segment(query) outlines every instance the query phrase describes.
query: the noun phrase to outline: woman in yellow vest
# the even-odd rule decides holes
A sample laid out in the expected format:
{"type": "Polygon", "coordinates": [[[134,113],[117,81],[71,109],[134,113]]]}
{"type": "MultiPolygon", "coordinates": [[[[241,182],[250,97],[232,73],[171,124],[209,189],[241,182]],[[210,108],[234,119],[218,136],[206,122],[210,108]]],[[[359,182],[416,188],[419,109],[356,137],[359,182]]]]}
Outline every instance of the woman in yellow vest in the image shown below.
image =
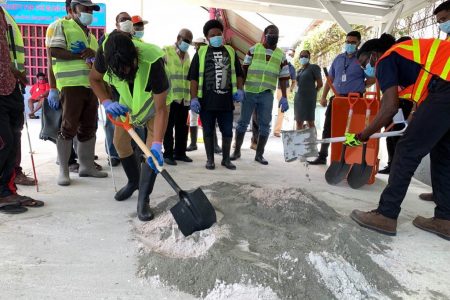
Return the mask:
{"type": "Polygon", "coordinates": [[[223,24],[217,20],[210,20],[203,26],[203,32],[210,46],[202,46],[198,51],[193,58],[189,72],[191,101],[191,110],[200,115],[203,127],[203,134],[207,158],[206,169],[212,170],[215,169],[214,156],[214,134],[216,121],[218,123],[222,136],[222,160],[221,165],[232,170],[236,169],[235,165],[230,162],[230,149],[231,149],[234,101],[239,102],[243,100],[243,93],[242,89],[243,75],[240,63],[236,53],[232,47],[225,44],[223,38],[223,24]]]}
{"type": "Polygon", "coordinates": [[[270,125],[272,117],[272,112],[274,96],[274,92],[277,88],[277,83],[279,79],[282,96],[278,105],[284,114],[289,108],[286,91],[286,82],[290,77],[289,67],[284,52],[277,46],[279,35],[279,29],[274,25],[270,25],[264,29],[263,43],[258,43],[254,46],[250,48],[244,60],[243,67],[244,71],[246,96],[243,101],[241,107],[241,115],[236,128],[236,148],[230,160],[235,160],[241,157],[240,151],[249,122],[253,112],[256,112],[259,125],[259,136],[256,150],[255,161],[267,166],[268,162],[263,156],[264,151],[270,132],[270,125]]]}
{"type": "Polygon", "coordinates": [[[360,63],[367,73],[375,74],[383,94],[380,111],[368,127],[358,134],[347,133],[347,146],[358,146],[376,132],[390,123],[399,106],[399,97],[406,97],[418,103],[418,107],[405,133],[398,143],[396,148],[387,186],[381,195],[378,208],[369,212],[354,210],[351,215],[352,219],[362,226],[389,235],[395,235],[400,207],[408,189],[412,177],[422,158],[430,153],[431,161],[431,177],[436,206],[433,218],[424,218],[419,216],[412,222],[416,227],[436,234],[445,239],[450,240],[450,85],[450,42],[437,39],[420,39],[407,41],[394,45],[394,38],[384,33],[380,38],[367,41],[358,52],[357,56],[360,63]]]}
{"type": "MultiPolygon", "coordinates": [[[[91,86],[104,107],[106,112],[116,118],[129,112],[132,124],[139,127],[146,126],[148,131],[146,143],[161,166],[163,165],[162,142],[168,118],[166,100],[169,84],[165,71],[163,58],[164,52],[157,46],[142,42],[121,32],[110,33],[103,45],[103,52],[98,52],[90,77],[91,86]],[[112,102],[110,93],[106,88],[106,83],[114,86],[120,95],[119,102],[112,102]]],[[[157,170],[150,158],[147,163],[142,163],[141,168],[137,209],[138,217],[141,221],[150,221],[154,217],[149,205],[149,198],[156,180],[157,170]]],[[[119,156],[122,160],[127,158],[134,159],[130,135],[122,127],[116,127],[114,134],[114,144],[119,156]]],[[[129,179],[128,185],[134,185],[130,180],[130,172],[134,173],[137,171],[127,169],[126,172],[129,179]]]]}

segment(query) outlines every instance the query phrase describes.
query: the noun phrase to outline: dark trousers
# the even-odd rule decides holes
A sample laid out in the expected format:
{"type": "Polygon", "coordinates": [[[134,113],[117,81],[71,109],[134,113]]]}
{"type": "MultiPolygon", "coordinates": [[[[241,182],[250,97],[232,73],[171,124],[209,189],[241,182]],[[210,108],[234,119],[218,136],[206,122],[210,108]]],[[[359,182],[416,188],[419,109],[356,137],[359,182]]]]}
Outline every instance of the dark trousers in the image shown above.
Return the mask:
{"type": "Polygon", "coordinates": [[[222,134],[222,137],[227,138],[232,138],[233,132],[233,111],[203,111],[203,109],[200,113],[200,117],[202,122],[203,128],[203,133],[204,137],[213,137],[215,130],[215,125],[217,121],[217,123],[222,134]]]}
{"type": "Polygon", "coordinates": [[[17,86],[12,94],[6,96],[0,95],[0,197],[8,196],[15,192],[15,187],[13,183],[14,170],[16,159],[18,141],[24,120],[24,103],[23,96],[19,88],[17,86]]]}
{"type": "MultiPolygon", "coordinates": [[[[332,108],[332,104],[334,97],[333,95],[331,98],[330,96],[329,102],[326,109],[324,125],[322,135],[322,139],[330,138],[331,136],[332,108]]],[[[319,153],[319,157],[327,158],[328,156],[329,143],[322,143],[321,146],[319,153]]]]}
{"type": "MultiPolygon", "coordinates": [[[[386,143],[388,155],[388,165],[390,166],[392,162],[395,152],[396,145],[400,138],[401,137],[398,136],[394,137],[390,137],[386,138],[386,143]]],[[[408,118],[412,110],[414,103],[411,101],[403,99],[399,99],[399,108],[401,108],[402,109],[405,120],[408,118]]],[[[404,125],[400,124],[395,124],[392,130],[396,131],[402,129],[404,125]]]]}
{"type": "Polygon", "coordinates": [[[97,98],[90,88],[78,86],[74,87],[63,87],[61,93],[62,114],[61,135],[66,139],[73,139],[76,135],[80,142],[86,142],[95,136],[97,128],[97,116],[98,102],[97,98]]]}
{"type": "Polygon", "coordinates": [[[170,105],[170,110],[169,114],[168,123],[165,134],[163,143],[164,145],[164,158],[173,158],[174,154],[177,156],[182,157],[186,156],[187,141],[188,137],[188,132],[189,128],[187,124],[187,119],[189,110],[189,106],[184,106],[184,102],[178,103],[174,101],[170,105]],[[174,138],[174,128],[175,130],[175,141],[174,138]]]}
{"type": "Polygon", "coordinates": [[[434,78],[429,85],[429,95],[417,109],[413,119],[403,136],[398,141],[390,172],[388,184],[381,196],[378,211],[386,217],[397,218],[401,209],[401,204],[406,194],[412,177],[423,157],[430,153],[431,165],[431,176],[433,192],[436,205],[435,212],[435,217],[446,220],[450,220],[450,97],[450,83],[434,78]]]}

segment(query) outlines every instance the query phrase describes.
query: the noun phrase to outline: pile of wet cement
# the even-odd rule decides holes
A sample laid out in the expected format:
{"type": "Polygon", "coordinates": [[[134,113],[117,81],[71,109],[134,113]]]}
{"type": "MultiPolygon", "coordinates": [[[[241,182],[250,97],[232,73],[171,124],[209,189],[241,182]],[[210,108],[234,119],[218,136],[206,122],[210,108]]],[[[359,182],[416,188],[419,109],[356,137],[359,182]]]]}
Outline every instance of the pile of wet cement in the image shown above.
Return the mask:
{"type": "Polygon", "coordinates": [[[151,222],[136,226],[136,234],[141,243],[138,275],[149,279],[157,276],[162,283],[193,295],[210,299],[248,299],[244,297],[233,297],[233,292],[218,294],[218,285],[244,285],[266,289],[266,293],[250,299],[276,299],[275,294],[281,299],[365,299],[396,298],[395,292],[403,289],[394,278],[371,259],[369,253],[382,253],[389,238],[362,229],[302,189],[273,189],[250,185],[240,185],[225,183],[216,183],[202,188],[218,212],[218,223],[208,230],[197,232],[185,239],[168,211],[179,199],[172,197],[159,204],[156,209],[157,217],[151,222]]]}

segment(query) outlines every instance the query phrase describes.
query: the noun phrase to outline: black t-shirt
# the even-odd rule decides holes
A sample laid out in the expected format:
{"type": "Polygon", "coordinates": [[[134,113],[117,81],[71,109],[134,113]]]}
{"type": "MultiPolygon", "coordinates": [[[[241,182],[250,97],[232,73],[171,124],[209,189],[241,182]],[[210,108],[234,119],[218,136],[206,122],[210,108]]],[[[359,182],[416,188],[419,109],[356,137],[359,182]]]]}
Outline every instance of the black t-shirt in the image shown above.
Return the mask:
{"type": "Polygon", "coordinates": [[[405,88],[415,83],[419,75],[421,68],[421,66],[415,62],[407,59],[395,52],[392,53],[379,62],[376,68],[376,77],[380,86],[381,90],[384,92],[389,88],[393,86],[399,86],[405,88]]]}
{"type": "MultiPolygon", "coordinates": [[[[208,47],[205,59],[205,65],[203,91],[203,98],[199,100],[203,110],[224,111],[234,110],[231,79],[231,60],[228,52],[225,47],[213,48],[215,47],[208,47]]],[[[199,55],[196,53],[192,60],[187,80],[192,80],[199,81],[199,55]]],[[[236,54],[235,55],[235,63],[236,77],[242,77],[243,74],[240,62],[236,54]]]]}
{"type": "MultiPolygon", "coordinates": [[[[165,70],[164,61],[161,57],[151,65],[150,75],[147,86],[145,91],[154,93],[155,94],[159,94],[169,89],[169,82],[165,70]]],[[[95,62],[95,67],[98,72],[102,73],[106,73],[107,69],[105,65],[105,60],[104,55],[103,48],[100,46],[97,52],[95,62]]],[[[133,83],[130,83],[130,91],[133,91],[133,83]]]]}

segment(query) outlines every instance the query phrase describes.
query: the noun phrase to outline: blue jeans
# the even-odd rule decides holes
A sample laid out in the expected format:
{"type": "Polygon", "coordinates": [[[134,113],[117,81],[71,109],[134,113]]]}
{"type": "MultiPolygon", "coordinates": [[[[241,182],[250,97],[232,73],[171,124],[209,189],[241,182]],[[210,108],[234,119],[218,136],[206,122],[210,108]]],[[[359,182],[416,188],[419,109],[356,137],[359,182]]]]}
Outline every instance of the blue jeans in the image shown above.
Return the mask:
{"type": "Polygon", "coordinates": [[[274,96],[272,91],[268,90],[260,93],[253,93],[247,92],[244,99],[241,104],[241,113],[236,130],[237,132],[241,133],[245,133],[249,124],[252,114],[255,109],[258,116],[259,131],[259,135],[266,137],[270,135],[270,125],[272,117],[272,113],[274,96]]]}
{"type": "Polygon", "coordinates": [[[214,136],[216,120],[217,120],[218,125],[223,137],[231,138],[233,134],[232,130],[233,124],[233,111],[205,111],[201,110],[200,116],[202,123],[203,129],[203,133],[204,137],[212,137],[214,136]]]}
{"type": "Polygon", "coordinates": [[[105,144],[105,148],[107,152],[110,156],[112,158],[119,158],[118,154],[115,148],[113,143],[114,129],[115,127],[109,119],[110,118],[106,118],[105,127],[106,140],[105,144]],[[109,153],[108,151],[109,148],[109,153]]]}

